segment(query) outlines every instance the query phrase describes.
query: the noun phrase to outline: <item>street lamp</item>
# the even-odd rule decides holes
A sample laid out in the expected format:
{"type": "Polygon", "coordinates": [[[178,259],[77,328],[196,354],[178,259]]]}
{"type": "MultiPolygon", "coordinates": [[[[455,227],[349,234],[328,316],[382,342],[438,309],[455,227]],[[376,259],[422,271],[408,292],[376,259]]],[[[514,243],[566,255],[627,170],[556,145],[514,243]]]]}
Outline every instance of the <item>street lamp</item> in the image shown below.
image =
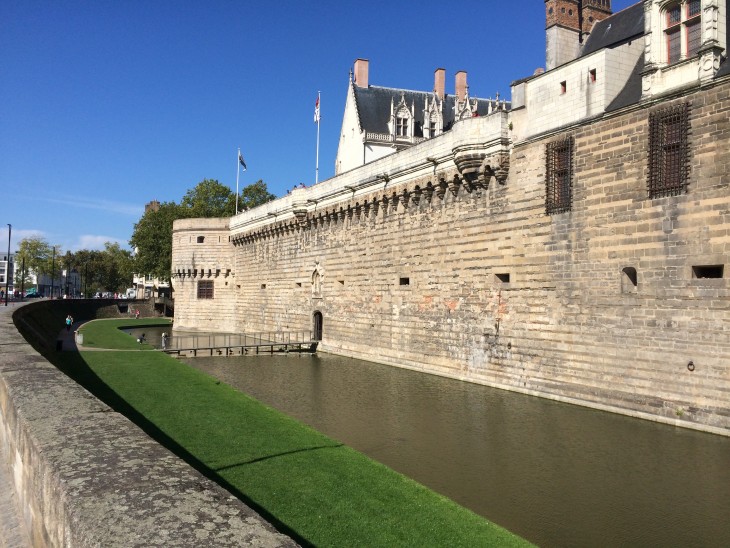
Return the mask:
{"type": "Polygon", "coordinates": [[[51,299],[55,298],[54,297],[55,287],[55,255],[56,249],[54,244],[53,248],[52,259],[52,269],[51,276],[52,282],[51,295],[51,299]]]}
{"type": "Polygon", "coordinates": [[[6,266],[6,271],[5,275],[6,279],[5,296],[5,306],[8,307],[8,292],[9,288],[10,266],[10,258],[11,232],[12,228],[11,224],[8,224],[8,250],[6,266]]]}

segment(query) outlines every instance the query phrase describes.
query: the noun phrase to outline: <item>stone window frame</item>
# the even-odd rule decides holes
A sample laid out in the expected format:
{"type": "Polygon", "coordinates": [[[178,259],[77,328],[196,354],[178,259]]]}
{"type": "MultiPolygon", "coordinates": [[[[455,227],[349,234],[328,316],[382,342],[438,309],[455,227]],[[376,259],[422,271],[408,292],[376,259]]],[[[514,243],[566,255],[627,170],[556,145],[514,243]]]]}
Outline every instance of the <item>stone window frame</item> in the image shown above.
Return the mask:
{"type": "Polygon", "coordinates": [[[652,111],[649,115],[649,147],[648,170],[648,190],[649,198],[656,198],[679,195],[686,192],[689,184],[689,171],[690,149],[689,143],[690,125],[690,104],[686,102],[652,111]]]}
{"type": "Polygon", "coordinates": [[[199,280],[197,287],[197,299],[214,299],[214,280],[199,280]]]}
{"type": "Polygon", "coordinates": [[[396,137],[408,137],[409,135],[408,130],[409,132],[409,118],[406,116],[396,116],[396,134],[395,132],[396,137]]]}
{"type": "Polygon", "coordinates": [[[701,29],[702,11],[701,0],[682,0],[668,4],[662,10],[662,17],[664,24],[663,36],[665,47],[666,60],[669,65],[695,56],[698,54],[702,42],[701,35],[701,29]]]}
{"type": "Polygon", "coordinates": [[[574,153],[575,145],[573,136],[569,136],[562,139],[555,141],[546,144],[546,161],[545,184],[546,188],[545,205],[547,215],[562,213],[572,210],[572,194],[574,170],[574,153]]]}

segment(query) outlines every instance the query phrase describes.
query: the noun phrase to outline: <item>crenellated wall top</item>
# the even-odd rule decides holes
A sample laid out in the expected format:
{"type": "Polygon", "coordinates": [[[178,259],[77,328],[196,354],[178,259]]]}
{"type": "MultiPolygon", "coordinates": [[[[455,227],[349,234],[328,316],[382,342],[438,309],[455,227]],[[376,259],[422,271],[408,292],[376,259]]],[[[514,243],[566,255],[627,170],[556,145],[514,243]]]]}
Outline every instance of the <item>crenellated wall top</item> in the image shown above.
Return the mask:
{"type": "Polygon", "coordinates": [[[208,232],[220,230],[225,231],[229,230],[230,226],[231,218],[225,217],[227,218],[188,218],[175,220],[173,223],[173,233],[175,232],[191,230],[208,232]]]}

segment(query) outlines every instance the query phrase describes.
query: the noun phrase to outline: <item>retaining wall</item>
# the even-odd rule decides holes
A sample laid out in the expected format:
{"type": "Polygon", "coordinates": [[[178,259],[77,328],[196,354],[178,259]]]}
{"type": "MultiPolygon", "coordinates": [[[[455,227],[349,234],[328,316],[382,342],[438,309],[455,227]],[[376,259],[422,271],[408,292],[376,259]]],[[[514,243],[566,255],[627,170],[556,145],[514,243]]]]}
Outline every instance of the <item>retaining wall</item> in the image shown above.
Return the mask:
{"type": "Polygon", "coordinates": [[[250,508],[151,439],[126,418],[102,403],[59,371],[22,338],[13,320],[40,338],[43,334],[43,322],[37,319],[41,309],[61,305],[64,317],[71,303],[45,301],[16,308],[12,318],[8,309],[0,313],[0,438],[10,466],[25,521],[29,528],[34,546],[262,546],[296,546],[295,542],[278,532],[250,508]]]}

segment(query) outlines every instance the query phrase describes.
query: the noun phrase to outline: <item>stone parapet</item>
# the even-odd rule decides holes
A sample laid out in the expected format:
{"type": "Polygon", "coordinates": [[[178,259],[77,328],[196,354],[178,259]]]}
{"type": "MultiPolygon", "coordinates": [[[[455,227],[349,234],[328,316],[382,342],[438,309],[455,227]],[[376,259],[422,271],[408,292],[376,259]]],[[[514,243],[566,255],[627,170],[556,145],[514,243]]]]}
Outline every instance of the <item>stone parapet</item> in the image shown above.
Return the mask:
{"type": "MultiPolygon", "coordinates": [[[[0,344],[3,349],[0,361],[0,439],[10,460],[9,464],[25,519],[31,533],[33,546],[242,546],[296,546],[292,540],[277,532],[250,508],[202,475],[151,439],[127,419],[103,404],[60,372],[23,340],[13,324],[9,312],[0,315],[0,344]]],[[[18,310],[16,314],[32,314],[32,307],[49,303],[36,303],[18,310]]]]}

